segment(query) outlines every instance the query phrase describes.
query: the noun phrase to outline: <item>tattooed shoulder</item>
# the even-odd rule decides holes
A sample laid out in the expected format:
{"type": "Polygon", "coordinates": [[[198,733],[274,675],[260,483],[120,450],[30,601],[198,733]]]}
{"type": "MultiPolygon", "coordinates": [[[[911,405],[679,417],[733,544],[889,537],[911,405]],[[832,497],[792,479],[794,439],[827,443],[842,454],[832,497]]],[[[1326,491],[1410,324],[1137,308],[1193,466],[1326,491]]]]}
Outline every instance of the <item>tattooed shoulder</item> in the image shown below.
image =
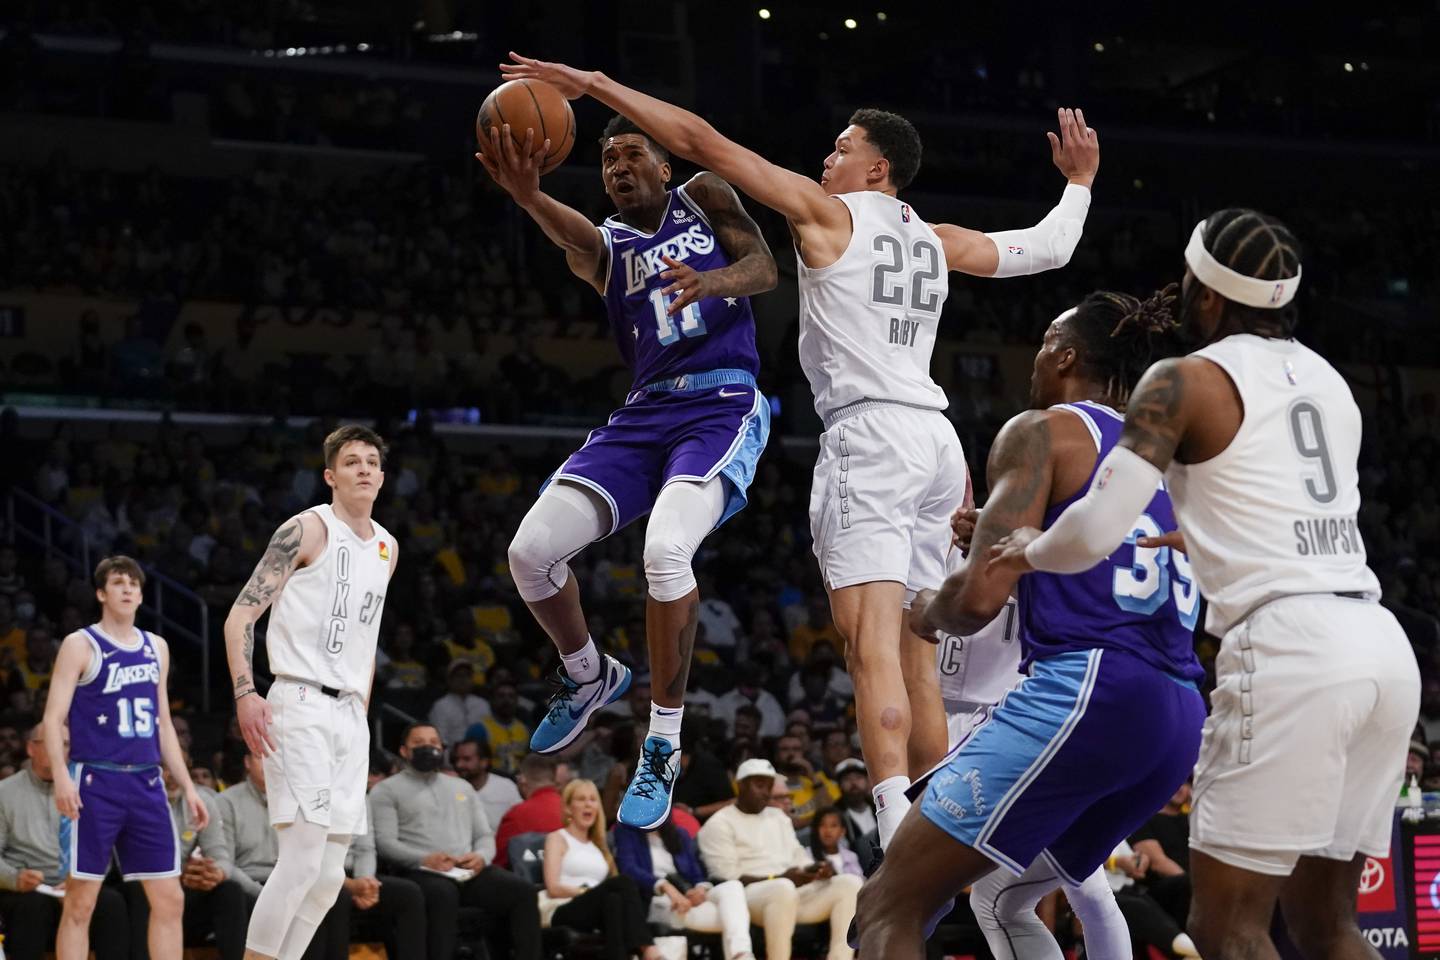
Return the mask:
{"type": "Polygon", "coordinates": [[[1144,375],[1134,391],[1127,406],[1124,427],[1120,443],[1162,470],[1169,466],[1184,430],[1184,424],[1181,416],[1185,390],[1185,358],[1172,358],[1157,362],[1144,375]]]}
{"type": "Polygon", "coordinates": [[[254,571],[237,599],[236,604],[243,606],[264,606],[271,602],[275,594],[296,565],[303,537],[303,524],[300,517],[295,517],[285,523],[275,532],[254,571]]]}

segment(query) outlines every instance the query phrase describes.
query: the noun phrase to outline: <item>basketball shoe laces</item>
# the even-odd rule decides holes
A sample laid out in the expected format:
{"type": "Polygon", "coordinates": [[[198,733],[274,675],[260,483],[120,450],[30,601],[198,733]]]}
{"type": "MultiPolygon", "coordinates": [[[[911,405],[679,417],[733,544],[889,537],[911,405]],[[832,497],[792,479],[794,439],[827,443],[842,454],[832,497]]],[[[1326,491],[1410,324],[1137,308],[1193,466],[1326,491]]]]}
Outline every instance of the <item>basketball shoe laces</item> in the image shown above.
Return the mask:
{"type": "Polygon", "coordinates": [[[561,670],[557,670],[548,680],[554,689],[551,695],[547,716],[548,721],[553,723],[570,719],[572,715],[570,705],[579,689],[580,685],[561,670]]]}
{"type": "Polygon", "coordinates": [[[646,799],[654,799],[657,790],[663,790],[667,796],[675,775],[670,769],[668,763],[675,750],[667,743],[658,739],[653,746],[648,741],[642,751],[642,756],[632,792],[646,799]]]}

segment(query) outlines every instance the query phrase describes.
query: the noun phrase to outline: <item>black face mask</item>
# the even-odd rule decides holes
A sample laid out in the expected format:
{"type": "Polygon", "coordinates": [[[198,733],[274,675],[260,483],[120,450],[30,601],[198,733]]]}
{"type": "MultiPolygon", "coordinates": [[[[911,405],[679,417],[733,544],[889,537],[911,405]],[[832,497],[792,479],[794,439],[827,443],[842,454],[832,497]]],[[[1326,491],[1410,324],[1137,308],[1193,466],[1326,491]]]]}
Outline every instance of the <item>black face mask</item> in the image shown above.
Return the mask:
{"type": "Polygon", "coordinates": [[[412,768],[418,772],[426,773],[438,771],[442,765],[443,753],[440,748],[432,746],[421,746],[412,749],[409,761],[412,768]]]}

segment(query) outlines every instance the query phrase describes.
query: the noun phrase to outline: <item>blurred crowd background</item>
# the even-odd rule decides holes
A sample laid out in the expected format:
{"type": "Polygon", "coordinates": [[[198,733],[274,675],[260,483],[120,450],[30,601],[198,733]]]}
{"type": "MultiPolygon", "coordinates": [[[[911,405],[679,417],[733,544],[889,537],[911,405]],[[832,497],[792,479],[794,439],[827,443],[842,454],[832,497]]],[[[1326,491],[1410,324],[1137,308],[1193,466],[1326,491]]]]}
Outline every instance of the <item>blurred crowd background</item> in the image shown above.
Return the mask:
{"type": "MultiPolygon", "coordinates": [[[[1046,322],[1094,288],[1146,293],[1180,278],[1182,244],[1193,222],[1216,206],[1255,205],[1287,221],[1305,246],[1300,335],[1341,365],[1365,411],[1361,524],[1371,561],[1427,677],[1414,772],[1431,786],[1440,772],[1440,670],[1440,491],[1440,325],[1440,72],[1421,38],[1440,27],[1434,3],[1385,19],[1357,10],[1315,18],[1302,39],[1275,18],[1134,11],[1112,23],[1073,8],[1018,26],[1016,10],[856,10],[850,20],[821,3],[776,4],[774,10],[718,4],[415,2],[19,0],[0,13],[0,491],[0,777],[24,765],[23,735],[41,707],[57,640],[95,616],[87,567],[109,552],[133,554],[152,572],[150,614],[175,647],[172,698],[192,735],[194,763],[218,786],[245,781],[244,749],[228,727],[219,625],[277,523],[328,495],[320,478],[320,439],[340,419],[371,418],[392,446],[377,515],[406,547],[386,606],[375,701],[377,777],[392,772],[406,727],[428,719],[449,748],[466,739],[483,744],[497,776],[517,774],[556,657],[513,590],[505,547],[545,477],[622,396],[626,382],[599,304],[472,159],[473,115],[507,49],[596,68],[697,108],[725,132],[795,169],[815,173],[854,106],[884,106],[910,115],[925,141],[924,166],[907,199],[928,218],[996,230],[1036,222],[1062,188],[1043,139],[1058,106],[1081,106],[1100,133],[1102,161],[1084,241],[1065,271],[1007,282],[952,277],[935,364],[982,496],[989,438],[1025,402],[1030,360],[1046,322]]],[[[687,714],[683,805],[706,815],[733,798],[737,765],[753,757],[775,762],[797,827],[851,795],[836,768],[858,754],[851,690],[811,554],[805,506],[818,426],[795,355],[794,259],[782,221],[750,204],[781,264],[781,288],[755,302],[776,429],[744,513],[706,542],[697,560],[704,602],[687,714]]],[[[629,664],[644,668],[642,530],[632,526],[574,560],[596,640],[629,664]]],[[[648,693],[643,684],[566,759],[614,811],[644,732],[648,693]]],[[[608,212],[597,169],[601,108],[577,101],[580,143],[544,188],[598,220],[608,212]]],[[[1196,643],[1208,664],[1216,644],[1202,633],[1196,643]]]]}

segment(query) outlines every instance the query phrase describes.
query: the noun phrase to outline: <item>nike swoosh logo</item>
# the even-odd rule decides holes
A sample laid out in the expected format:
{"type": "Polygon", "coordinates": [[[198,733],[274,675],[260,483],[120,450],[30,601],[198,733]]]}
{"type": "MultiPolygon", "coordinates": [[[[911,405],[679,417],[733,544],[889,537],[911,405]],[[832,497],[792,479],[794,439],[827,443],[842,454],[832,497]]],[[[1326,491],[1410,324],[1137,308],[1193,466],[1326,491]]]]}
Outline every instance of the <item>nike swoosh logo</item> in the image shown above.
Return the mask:
{"type": "Polygon", "coordinates": [[[727,392],[722,388],[719,392],[719,396],[724,397],[733,397],[744,396],[748,394],[748,391],[740,390],[742,391],[727,392]]]}

